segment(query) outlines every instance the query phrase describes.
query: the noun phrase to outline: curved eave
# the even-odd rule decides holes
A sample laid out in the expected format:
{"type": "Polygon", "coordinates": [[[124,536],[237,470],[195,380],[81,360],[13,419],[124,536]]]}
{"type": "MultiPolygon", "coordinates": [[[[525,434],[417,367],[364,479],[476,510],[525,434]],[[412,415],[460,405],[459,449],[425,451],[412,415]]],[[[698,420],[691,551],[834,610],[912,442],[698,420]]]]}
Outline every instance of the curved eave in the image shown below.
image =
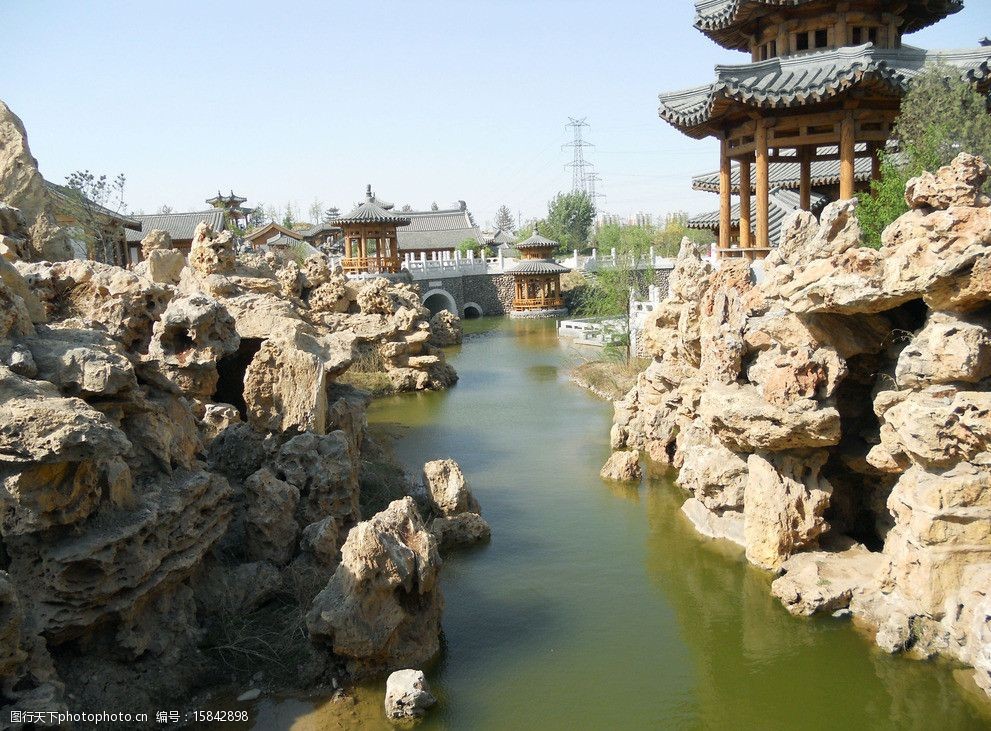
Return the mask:
{"type": "Polygon", "coordinates": [[[687,135],[699,139],[720,133],[720,120],[736,109],[742,114],[751,110],[770,110],[796,108],[828,102],[856,87],[872,87],[900,97],[927,61],[942,60],[958,69],[962,79],[985,87],[991,75],[991,49],[986,48],[955,51],[925,51],[908,47],[896,51],[876,48],[869,44],[749,64],[716,67],[718,80],[711,84],[659,95],[659,116],[687,135]]]}
{"type": "MultiPolygon", "coordinates": [[[[816,0],[697,0],[694,27],[719,45],[730,50],[749,51],[751,29],[747,26],[769,13],[812,3],[816,0]]],[[[927,27],[950,15],[957,13],[963,8],[963,0],[908,0],[903,16],[906,20],[902,33],[911,33],[927,27]]]]}
{"type": "Polygon", "coordinates": [[[551,261],[529,260],[519,264],[508,272],[510,274],[533,275],[550,274],[562,274],[572,271],[568,268],[551,261]]]}

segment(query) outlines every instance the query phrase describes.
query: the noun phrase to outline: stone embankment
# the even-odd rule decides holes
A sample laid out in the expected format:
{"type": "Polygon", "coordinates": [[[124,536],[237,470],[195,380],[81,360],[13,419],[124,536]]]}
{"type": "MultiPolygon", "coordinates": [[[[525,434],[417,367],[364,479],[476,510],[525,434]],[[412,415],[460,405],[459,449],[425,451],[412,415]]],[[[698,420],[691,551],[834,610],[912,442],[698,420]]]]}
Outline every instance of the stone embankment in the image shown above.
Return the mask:
{"type": "Polygon", "coordinates": [[[983,192],[989,169],[981,159],[961,154],[951,166],[910,181],[905,195],[911,209],[886,229],[880,250],[863,248],[853,200],[830,204],[819,221],[800,211],[786,222],[781,246],[767,257],[759,284],[745,262],[726,260],[715,271],[686,240],[673,273],[670,294],[652,316],[646,335],[653,360],[628,395],[616,405],[611,439],[614,450],[644,450],[651,459],[679,467],[678,483],[690,494],[683,510],[701,533],[741,543],[750,562],[779,574],[772,591],[795,614],[846,610],[875,630],[879,647],[926,657],[941,654],[974,667],[977,683],[991,695],[991,203],[983,192]]]}
{"type": "MultiPolygon", "coordinates": [[[[375,350],[398,389],[444,388],[457,377],[431,339],[459,334],[456,321],[431,322],[414,288],[380,279],[352,282],[317,256],[298,264],[269,256],[235,256],[230,235],[199,226],[187,261],[163,232],[152,232],[143,243],[144,261],[132,270],[86,261],[26,261],[17,256],[41,250],[32,237],[46,216],[0,206],[0,415],[0,661],[1,705],[24,710],[122,708],[145,711],[188,702],[191,692],[250,675],[269,658],[282,683],[337,685],[349,676],[398,669],[430,659],[438,651],[441,607],[439,543],[408,496],[374,516],[361,515],[367,397],[335,382],[361,351],[375,350]]],[[[463,505],[455,483],[452,510],[477,512],[477,503],[463,505]]]]}

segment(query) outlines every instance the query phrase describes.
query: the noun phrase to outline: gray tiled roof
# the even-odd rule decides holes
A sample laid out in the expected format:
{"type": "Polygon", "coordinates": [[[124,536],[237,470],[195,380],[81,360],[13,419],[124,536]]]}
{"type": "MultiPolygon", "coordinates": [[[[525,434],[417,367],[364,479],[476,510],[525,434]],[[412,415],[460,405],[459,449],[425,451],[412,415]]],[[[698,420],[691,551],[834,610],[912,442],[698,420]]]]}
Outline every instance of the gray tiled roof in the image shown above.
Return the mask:
{"type": "MultiPolygon", "coordinates": [[[[44,184],[49,193],[53,196],[56,205],[67,207],[70,213],[73,206],[79,206],[79,198],[82,194],[77,190],[45,180],[44,184]]],[[[140,224],[135,216],[128,216],[108,209],[92,201],[88,201],[88,205],[93,213],[118,221],[127,229],[138,229],[140,224]]]]}
{"type": "Polygon", "coordinates": [[[547,248],[555,248],[559,246],[559,242],[547,238],[542,236],[535,230],[530,237],[516,244],[516,248],[521,250],[547,248]]]}
{"type": "MultiPolygon", "coordinates": [[[[780,162],[769,165],[769,180],[771,188],[796,189],[800,187],[800,177],[801,167],[799,162],[780,162]]],[[[810,164],[812,187],[834,185],[839,183],[839,160],[815,161],[810,164]]],[[[719,193],[719,172],[716,171],[692,177],[692,187],[697,190],[719,193]]],[[[872,166],[871,158],[856,158],[855,163],[855,179],[860,182],[869,181],[871,176],[872,166]]],[[[734,164],[731,175],[731,191],[739,194],[740,168],[734,164]]],[[[755,166],[751,165],[751,191],[756,188],[756,173],[755,166]]]]}
{"type": "Polygon", "coordinates": [[[903,93],[911,79],[918,75],[928,61],[940,60],[957,68],[964,79],[976,83],[987,83],[990,75],[991,47],[948,51],[928,51],[908,46],[897,49],[882,49],[866,45],[800,54],[740,65],[720,65],[716,67],[717,80],[711,84],[660,95],[659,116],[690,136],[701,138],[713,133],[716,122],[727,110],[741,105],[754,109],[783,109],[822,102],[867,82],[887,87],[894,93],[903,93]]]}
{"type": "Polygon", "coordinates": [[[484,242],[481,232],[472,220],[467,210],[458,208],[433,211],[414,211],[403,213],[409,220],[409,225],[397,230],[398,247],[400,251],[408,250],[454,249],[468,238],[473,239],[481,246],[484,242]]]}
{"type": "MultiPolygon", "coordinates": [[[[800,207],[799,195],[792,190],[774,189],[769,194],[768,236],[771,246],[777,246],[780,238],[781,226],[786,216],[800,207]]],[[[720,222],[720,211],[716,210],[697,215],[689,219],[686,224],[689,228],[717,230],[720,222]]],[[[817,194],[812,194],[812,213],[818,213],[825,206],[828,201],[827,197],[817,194]]],[[[740,213],[739,204],[735,204],[731,211],[731,225],[738,226],[740,222],[740,213]]],[[[751,198],[751,225],[755,223],[756,200],[751,198]]]]}
{"type": "Polygon", "coordinates": [[[570,269],[551,261],[543,259],[537,260],[524,260],[508,272],[511,274],[541,274],[564,273],[569,272],[570,269]]]}
{"type": "Polygon", "coordinates": [[[517,241],[517,237],[511,232],[500,228],[490,235],[486,237],[486,243],[494,245],[511,244],[515,244],[517,241]]]}
{"type": "Polygon", "coordinates": [[[141,223],[141,231],[126,231],[127,241],[132,243],[139,242],[152,230],[157,229],[167,231],[173,240],[192,240],[197,224],[205,221],[215,232],[225,229],[224,211],[219,209],[211,209],[206,211],[162,214],[140,215],[132,217],[141,223]]]}
{"type": "Polygon", "coordinates": [[[349,213],[335,220],[338,225],[370,223],[392,223],[398,226],[406,226],[411,220],[404,214],[398,214],[391,211],[393,204],[378,200],[372,192],[370,184],[366,192],[366,200],[349,213]]]}
{"type": "MultiPolygon", "coordinates": [[[[695,0],[696,13],[694,23],[695,27],[726,48],[744,50],[749,50],[750,29],[745,26],[753,23],[767,13],[780,12],[783,7],[796,7],[810,3],[815,0],[695,0]]],[[[904,9],[899,13],[904,19],[903,32],[910,33],[933,24],[948,15],[958,12],[963,6],[963,0],[906,0],[904,9]]]]}
{"type": "Polygon", "coordinates": [[[310,238],[324,233],[328,233],[341,230],[341,227],[335,223],[321,223],[310,227],[306,229],[302,229],[297,232],[305,238],[310,238]]]}

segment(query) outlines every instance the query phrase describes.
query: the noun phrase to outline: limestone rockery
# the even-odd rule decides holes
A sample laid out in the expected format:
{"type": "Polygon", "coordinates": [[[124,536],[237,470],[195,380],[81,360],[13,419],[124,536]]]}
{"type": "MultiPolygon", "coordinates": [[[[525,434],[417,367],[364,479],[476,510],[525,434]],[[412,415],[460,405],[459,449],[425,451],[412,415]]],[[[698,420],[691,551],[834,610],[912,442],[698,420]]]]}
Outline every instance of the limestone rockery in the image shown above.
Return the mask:
{"type": "MultiPolygon", "coordinates": [[[[358,352],[377,351],[393,384],[400,389],[442,388],[457,380],[441,351],[430,345],[431,324],[414,288],[381,280],[349,281],[319,256],[299,264],[269,256],[235,256],[230,235],[199,226],[187,261],[163,232],[152,232],[143,243],[144,261],[132,270],[86,261],[16,261],[16,251],[38,251],[24,217],[8,206],[0,217],[0,240],[27,244],[6,247],[0,270],[0,706],[22,710],[95,709],[148,710],[176,704],[238,672],[219,660],[260,657],[257,647],[305,644],[298,665],[279,664],[286,685],[423,662],[437,651],[442,600],[438,582],[440,538],[429,531],[411,499],[397,500],[375,517],[361,515],[363,471],[372,443],[365,429],[365,395],[335,383],[358,352]],[[245,618],[275,597],[284,597],[273,621],[250,625],[245,618]],[[329,612],[323,599],[314,608],[313,636],[306,633],[306,615],[320,590],[348,603],[329,612]],[[296,630],[277,639],[265,634],[274,622],[296,630]],[[285,624],[293,611],[298,625],[285,624]]],[[[431,516],[429,498],[421,499],[426,519],[431,516]]]]}
{"type": "Polygon", "coordinates": [[[743,261],[725,260],[714,270],[689,242],[683,243],[667,299],[655,312],[646,334],[653,359],[630,394],[616,404],[612,448],[644,450],[651,459],[679,467],[677,482],[691,494],[682,509],[701,533],[741,543],[751,563],[781,574],[771,588],[791,612],[803,615],[846,608],[875,632],[878,646],[925,657],[942,654],[974,667],[976,683],[991,695],[991,203],[982,191],[990,170],[981,159],[962,154],[948,167],[909,181],[905,198],[912,209],[885,230],[879,251],[862,247],[854,200],[829,205],[818,221],[802,211],[787,220],[781,244],[765,261],[759,278],[743,261]]]}

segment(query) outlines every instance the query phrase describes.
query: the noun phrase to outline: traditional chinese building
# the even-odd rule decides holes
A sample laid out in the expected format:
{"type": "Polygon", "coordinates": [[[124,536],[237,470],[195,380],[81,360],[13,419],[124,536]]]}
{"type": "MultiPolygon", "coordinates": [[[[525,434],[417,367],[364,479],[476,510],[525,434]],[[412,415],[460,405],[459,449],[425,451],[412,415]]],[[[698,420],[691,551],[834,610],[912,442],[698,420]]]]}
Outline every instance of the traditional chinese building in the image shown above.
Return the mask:
{"type": "Polygon", "coordinates": [[[720,254],[763,258],[773,244],[774,191],[784,190],[781,179],[793,179],[798,208],[811,211],[823,195],[828,200],[851,198],[880,173],[879,152],[884,148],[908,84],[928,62],[939,60],[986,93],[991,83],[988,70],[991,50],[929,51],[903,44],[903,37],[962,9],[963,0],[864,0],[855,3],[818,0],[696,0],[695,27],[724,48],[750,53],[750,63],[718,66],[714,83],[660,96],[660,117],[697,140],[711,137],[720,140],[720,168],[716,176],[720,201],[717,230],[720,254]],[[779,176],[774,168],[786,167],[788,172],[779,176]]]}
{"type": "Polygon", "coordinates": [[[217,196],[206,200],[205,202],[214,208],[224,211],[225,218],[231,226],[235,226],[245,231],[248,227],[249,216],[255,209],[243,207],[247,199],[236,195],[232,191],[226,195],[222,194],[218,191],[217,196]]]}
{"type": "Polygon", "coordinates": [[[554,252],[559,246],[558,242],[545,238],[534,229],[533,236],[515,245],[520,252],[521,262],[508,272],[513,275],[515,288],[513,304],[513,315],[530,317],[566,314],[567,310],[561,293],[560,280],[561,274],[566,273],[569,269],[554,262],[552,258],[554,252]]]}
{"type": "Polygon", "coordinates": [[[401,264],[397,239],[397,228],[410,225],[410,217],[390,211],[391,204],[378,202],[368,184],[365,201],[348,214],[339,218],[334,223],[343,230],[344,254],[342,265],[347,274],[371,273],[375,274],[399,272],[401,264]]]}

